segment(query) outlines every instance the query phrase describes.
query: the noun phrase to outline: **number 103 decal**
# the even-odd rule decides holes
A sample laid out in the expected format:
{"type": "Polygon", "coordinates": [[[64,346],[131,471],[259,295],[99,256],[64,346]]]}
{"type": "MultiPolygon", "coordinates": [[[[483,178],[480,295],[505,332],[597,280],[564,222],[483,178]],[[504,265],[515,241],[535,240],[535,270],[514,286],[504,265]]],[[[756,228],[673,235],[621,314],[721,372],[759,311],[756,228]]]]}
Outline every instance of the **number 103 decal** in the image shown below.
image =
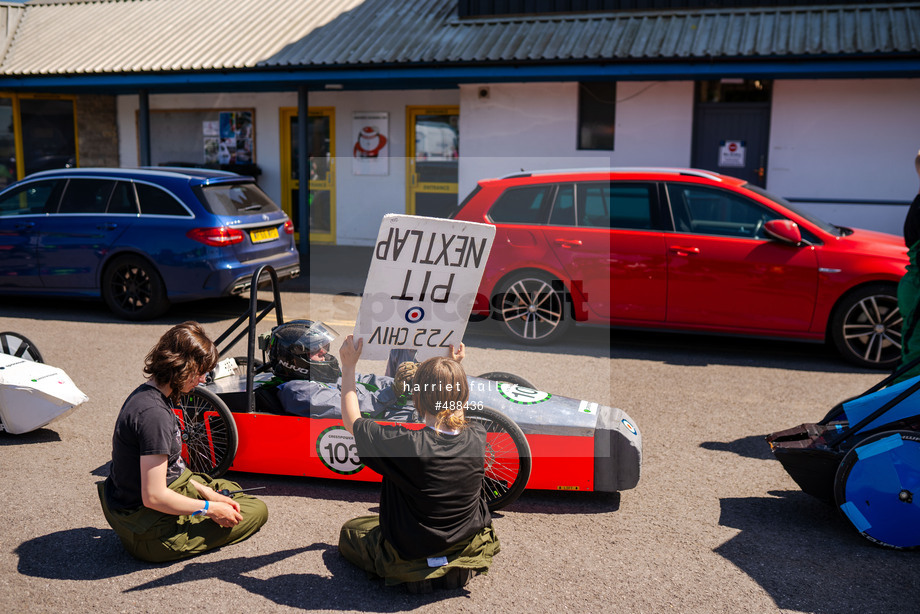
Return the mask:
{"type": "Polygon", "coordinates": [[[332,426],[321,432],[316,441],[317,452],[324,465],[337,474],[348,475],[357,473],[365,467],[358,456],[354,437],[342,426],[332,426]]]}

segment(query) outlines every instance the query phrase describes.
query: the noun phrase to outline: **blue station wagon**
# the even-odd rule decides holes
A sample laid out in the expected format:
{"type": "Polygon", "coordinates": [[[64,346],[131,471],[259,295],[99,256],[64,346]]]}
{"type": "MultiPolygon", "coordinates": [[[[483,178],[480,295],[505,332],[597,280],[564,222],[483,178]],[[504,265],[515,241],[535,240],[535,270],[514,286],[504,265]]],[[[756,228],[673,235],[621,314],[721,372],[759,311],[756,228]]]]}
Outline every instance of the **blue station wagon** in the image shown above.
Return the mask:
{"type": "Polygon", "coordinates": [[[296,277],[300,271],[299,255],[294,240],[293,225],[284,212],[257,186],[253,178],[215,170],[184,168],[83,168],[46,171],[31,175],[0,192],[0,294],[33,294],[102,297],[115,315],[128,320],[151,319],[165,312],[171,303],[247,292],[252,273],[264,264],[273,265],[280,279],[296,277]]]}

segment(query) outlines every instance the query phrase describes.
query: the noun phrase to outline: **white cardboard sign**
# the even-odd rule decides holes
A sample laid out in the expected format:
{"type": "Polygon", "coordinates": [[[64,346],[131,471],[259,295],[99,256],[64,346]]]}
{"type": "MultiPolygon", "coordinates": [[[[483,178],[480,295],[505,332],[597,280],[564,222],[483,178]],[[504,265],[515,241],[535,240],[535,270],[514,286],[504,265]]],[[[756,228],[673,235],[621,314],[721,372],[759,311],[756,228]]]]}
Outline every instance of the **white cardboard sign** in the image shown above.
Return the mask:
{"type": "Polygon", "coordinates": [[[487,224],[405,215],[387,214],[381,223],[354,331],[355,339],[364,338],[363,358],[378,360],[386,359],[391,349],[416,349],[418,360],[445,354],[452,343],[457,348],[462,340],[495,234],[494,226],[487,224]]]}

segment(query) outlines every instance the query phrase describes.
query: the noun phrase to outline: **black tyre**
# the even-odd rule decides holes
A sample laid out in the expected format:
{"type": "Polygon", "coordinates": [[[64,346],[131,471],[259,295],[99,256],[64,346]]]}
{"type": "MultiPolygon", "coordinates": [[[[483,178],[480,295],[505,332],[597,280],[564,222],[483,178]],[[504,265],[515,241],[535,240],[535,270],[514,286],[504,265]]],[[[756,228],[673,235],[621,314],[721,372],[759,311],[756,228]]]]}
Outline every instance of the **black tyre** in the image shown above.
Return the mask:
{"type": "Polygon", "coordinates": [[[859,533],[877,545],[899,549],[915,549],[920,546],[920,433],[912,431],[887,431],[867,437],[845,455],[837,470],[834,487],[834,496],[838,507],[859,533]]]}
{"type": "Polygon", "coordinates": [[[112,312],[120,318],[130,320],[148,320],[161,315],[169,306],[166,290],[161,277],[155,267],[147,260],[139,256],[125,255],[116,258],[106,266],[101,279],[101,290],[103,298],[112,312]]]}
{"type": "Polygon", "coordinates": [[[503,372],[488,372],[478,376],[479,378],[497,382],[504,382],[517,385],[531,389],[537,389],[536,387],[523,377],[514,374],[503,372]]]}
{"type": "Polygon", "coordinates": [[[43,359],[41,354],[32,342],[24,336],[14,332],[0,332],[0,353],[6,354],[43,364],[43,359]]]}
{"type": "Polygon", "coordinates": [[[899,363],[901,356],[902,328],[902,318],[898,307],[896,286],[892,284],[872,284],[858,289],[842,298],[835,308],[831,321],[830,335],[837,349],[846,360],[863,367],[891,370],[899,363]]]}
{"type": "Polygon", "coordinates": [[[487,432],[484,489],[484,493],[490,510],[498,510],[514,502],[524,490],[529,479],[532,467],[532,459],[529,445],[523,432],[518,425],[503,414],[490,408],[470,408],[465,412],[468,420],[481,424],[487,432]]]}
{"type": "Polygon", "coordinates": [[[175,409],[179,425],[182,442],[182,456],[191,471],[207,474],[215,478],[224,474],[232,464],[237,450],[238,440],[237,430],[232,414],[223,401],[211,391],[201,387],[196,387],[189,393],[180,396],[178,405],[175,409]]]}
{"type": "Polygon", "coordinates": [[[493,315],[499,322],[503,332],[518,342],[530,345],[536,345],[548,343],[557,339],[567,331],[572,321],[563,284],[547,275],[539,272],[522,272],[511,277],[502,284],[493,301],[493,315]]]}

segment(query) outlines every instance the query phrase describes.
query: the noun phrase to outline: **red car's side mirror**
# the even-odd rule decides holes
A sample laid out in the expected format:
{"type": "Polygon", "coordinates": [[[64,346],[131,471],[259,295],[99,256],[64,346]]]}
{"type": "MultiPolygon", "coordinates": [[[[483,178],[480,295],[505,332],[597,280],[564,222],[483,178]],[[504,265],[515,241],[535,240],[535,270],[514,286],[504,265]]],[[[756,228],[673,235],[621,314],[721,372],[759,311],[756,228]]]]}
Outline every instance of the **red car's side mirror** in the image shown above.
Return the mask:
{"type": "Polygon", "coordinates": [[[796,223],[790,220],[784,219],[776,219],[768,221],[764,224],[764,229],[767,235],[772,238],[782,242],[794,245],[800,245],[802,241],[801,231],[796,223]]]}

